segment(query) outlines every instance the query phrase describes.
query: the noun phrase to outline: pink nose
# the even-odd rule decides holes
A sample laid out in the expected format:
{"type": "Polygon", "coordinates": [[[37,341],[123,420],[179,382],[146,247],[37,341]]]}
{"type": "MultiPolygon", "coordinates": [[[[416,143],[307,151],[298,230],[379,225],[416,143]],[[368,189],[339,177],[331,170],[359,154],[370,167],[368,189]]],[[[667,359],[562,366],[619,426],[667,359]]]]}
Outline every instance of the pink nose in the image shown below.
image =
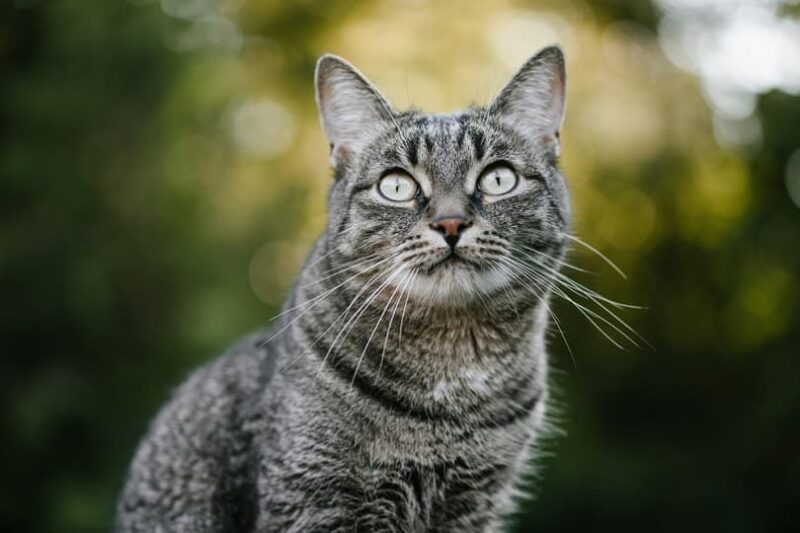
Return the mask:
{"type": "Polygon", "coordinates": [[[449,217],[435,220],[431,223],[430,227],[441,234],[447,243],[452,247],[454,247],[459,239],[462,232],[472,224],[465,219],[460,217],[449,217]]]}

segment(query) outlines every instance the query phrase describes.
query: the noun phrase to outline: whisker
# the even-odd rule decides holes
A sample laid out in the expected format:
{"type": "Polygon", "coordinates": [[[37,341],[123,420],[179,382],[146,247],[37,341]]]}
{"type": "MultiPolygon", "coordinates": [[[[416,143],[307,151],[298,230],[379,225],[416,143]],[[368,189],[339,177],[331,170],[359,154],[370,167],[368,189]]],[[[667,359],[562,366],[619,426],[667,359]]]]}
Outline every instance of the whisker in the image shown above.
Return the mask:
{"type": "MultiPolygon", "coordinates": [[[[603,304],[603,301],[619,309],[626,308],[641,309],[641,307],[627,304],[623,304],[606,298],[592,290],[585,287],[576,281],[562,273],[539,263],[529,256],[526,256],[530,259],[538,266],[546,270],[553,275],[557,282],[562,283],[561,287],[569,290],[581,297],[585,298],[599,307],[629,332],[640,340],[651,349],[653,349],[651,344],[633,328],[613,311],[603,304]]],[[[530,269],[527,265],[524,267],[530,269]]]]}
{"type": "Polygon", "coordinates": [[[363,293],[384,273],[384,270],[373,275],[358,292],[345,310],[341,312],[337,318],[312,342],[310,346],[305,349],[291,362],[283,367],[280,371],[282,373],[289,369],[295,364],[327,334],[332,329],[343,319],[346,314],[358,300],[363,293]]]}
{"type": "MultiPolygon", "coordinates": [[[[409,283],[414,275],[413,271],[408,271],[407,275],[404,279],[403,285],[393,309],[387,328],[382,350],[380,362],[378,367],[377,374],[380,374],[384,360],[392,324],[393,324],[396,313],[402,299],[403,292],[407,290],[409,283]]],[[[397,287],[400,287],[399,283],[397,287]]]]}
{"type": "Polygon", "coordinates": [[[317,305],[323,301],[327,297],[353,279],[379,266],[392,258],[388,257],[363,271],[355,274],[334,287],[311,299],[281,313],[275,317],[282,316],[296,309],[304,308],[302,312],[278,330],[267,339],[259,343],[259,347],[266,345],[273,340],[279,335],[285,331],[293,324],[317,305]]]}
{"type": "Polygon", "coordinates": [[[574,354],[561,326],[560,322],[555,313],[548,304],[548,312],[555,324],[566,347],[569,353],[575,370],[577,371],[577,365],[576,360],[574,354]]]}
{"type": "Polygon", "coordinates": [[[521,270],[521,274],[525,276],[531,281],[541,284],[573,305],[591,324],[613,344],[621,350],[625,350],[625,348],[609,335],[604,329],[600,327],[596,320],[603,322],[614,330],[620,335],[637,348],[639,347],[638,343],[618,327],[607,319],[588,308],[577,302],[562,290],[551,280],[544,278],[540,273],[533,270],[526,265],[512,259],[521,270]]]}
{"type": "MultiPolygon", "coordinates": [[[[357,311],[349,318],[342,328],[336,335],[324,357],[317,372],[319,373],[336,346],[339,339],[344,332],[345,336],[341,339],[343,343],[346,338],[364,312],[377,296],[384,287],[393,280],[396,275],[403,270],[402,266],[392,272],[370,295],[361,305],[357,311]]],[[[356,300],[355,300],[348,306],[348,310],[356,300]]]]}
{"type": "Polygon", "coordinates": [[[559,259],[531,246],[523,245],[520,247],[527,251],[535,253],[555,262],[560,266],[565,268],[583,273],[590,274],[595,274],[588,270],[569,263],[563,259],[559,259]]]}
{"type": "Polygon", "coordinates": [[[376,252],[368,255],[355,261],[353,261],[321,273],[325,275],[314,280],[299,286],[301,288],[306,288],[321,283],[346,271],[357,267],[369,262],[376,257],[380,257],[380,253],[376,252]]]}
{"type": "MultiPolygon", "coordinates": [[[[558,319],[555,313],[548,304],[547,308],[548,312],[553,319],[560,333],[562,339],[569,353],[575,369],[577,370],[577,364],[572,349],[568,342],[558,319]]],[[[511,271],[512,278],[519,282],[524,282],[510,264],[505,264],[511,271]]],[[[543,300],[544,296],[538,292],[535,287],[530,287],[539,298],[543,300]]],[[[512,296],[508,285],[505,285],[504,288],[508,296],[512,296]]],[[[516,306],[514,306],[515,311],[516,313],[516,306]]],[[[518,312],[517,315],[519,317],[518,312]]]]}
{"type": "MultiPolygon", "coordinates": [[[[394,298],[400,289],[401,285],[407,277],[408,273],[405,275],[398,284],[388,300],[383,310],[371,332],[358,359],[350,385],[352,387],[355,381],[359,368],[371,342],[371,341],[380,325],[394,298]]],[[[388,329],[387,327],[387,338],[388,336],[388,329]]],[[[389,327],[390,329],[391,324],[390,322],[389,327]]]]}
{"type": "MultiPolygon", "coordinates": [[[[398,340],[398,348],[402,350],[402,339],[404,319],[407,307],[410,294],[410,291],[407,291],[405,300],[401,314],[399,329],[398,340]]],[[[413,273],[412,284],[414,280],[415,282],[417,275],[418,277],[417,271],[412,269],[411,272],[413,273]]]]}
{"type": "Polygon", "coordinates": [[[565,232],[561,234],[567,238],[583,246],[594,253],[610,266],[613,269],[624,279],[627,280],[627,276],[617,265],[601,252],[597,249],[584,241],[573,235],[572,235],[565,232]]]}
{"type": "Polygon", "coordinates": [[[582,292],[586,298],[596,298],[616,307],[622,309],[638,309],[636,310],[646,309],[644,307],[620,302],[610,299],[583,285],[577,281],[563,273],[545,264],[541,263],[534,258],[522,251],[521,254],[529,259],[535,264],[565,283],[569,284],[577,291],[582,292]]]}

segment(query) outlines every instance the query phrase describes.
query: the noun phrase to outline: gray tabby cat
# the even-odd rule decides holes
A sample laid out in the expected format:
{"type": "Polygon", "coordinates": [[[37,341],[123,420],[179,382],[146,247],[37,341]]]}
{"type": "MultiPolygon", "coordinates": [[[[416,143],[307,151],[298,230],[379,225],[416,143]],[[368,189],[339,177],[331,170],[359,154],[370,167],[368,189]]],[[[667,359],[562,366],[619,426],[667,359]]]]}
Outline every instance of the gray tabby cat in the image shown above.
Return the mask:
{"type": "Polygon", "coordinates": [[[516,485],[529,461],[533,441],[542,433],[548,396],[546,342],[549,296],[563,255],[570,217],[567,189],[556,164],[565,99],[564,59],[559,47],[548,47],[529,60],[489,106],[446,115],[396,111],[352,65],[333,55],[320,58],[316,71],[317,100],[335,174],[329,196],[329,221],[298,278],[277,327],[252,337],[193,374],[158,415],[135,456],[117,508],[116,532],[384,531],[496,531],[512,508],[516,485]]]}

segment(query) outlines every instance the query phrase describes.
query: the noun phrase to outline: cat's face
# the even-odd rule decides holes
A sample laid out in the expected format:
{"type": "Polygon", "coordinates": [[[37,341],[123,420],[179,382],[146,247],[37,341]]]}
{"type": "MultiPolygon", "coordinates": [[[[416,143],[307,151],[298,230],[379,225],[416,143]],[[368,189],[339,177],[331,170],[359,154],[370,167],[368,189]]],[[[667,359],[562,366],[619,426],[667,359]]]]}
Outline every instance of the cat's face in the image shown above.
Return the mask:
{"type": "Polygon", "coordinates": [[[512,288],[518,293],[521,286],[541,294],[552,281],[564,252],[564,233],[568,231],[570,212],[565,182],[556,165],[559,132],[564,108],[564,81],[563,58],[559,49],[547,48],[528,62],[488,108],[477,108],[446,115],[394,111],[385,100],[351,65],[330,55],[320,61],[317,73],[318,100],[337,178],[330,193],[328,243],[340,266],[352,265],[353,285],[371,284],[371,290],[396,295],[404,294],[436,305],[480,303],[512,288]]]}

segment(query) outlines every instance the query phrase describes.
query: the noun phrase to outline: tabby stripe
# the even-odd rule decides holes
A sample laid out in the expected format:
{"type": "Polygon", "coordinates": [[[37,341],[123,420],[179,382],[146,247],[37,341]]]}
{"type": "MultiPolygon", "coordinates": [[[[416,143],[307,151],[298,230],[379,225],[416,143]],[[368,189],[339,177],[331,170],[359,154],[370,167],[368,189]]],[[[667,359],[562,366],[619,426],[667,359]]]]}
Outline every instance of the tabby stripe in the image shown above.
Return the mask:
{"type": "MultiPolygon", "coordinates": [[[[458,426],[473,429],[496,429],[513,424],[528,416],[539,401],[540,395],[538,391],[529,399],[506,412],[491,415],[483,420],[465,424],[464,417],[445,413],[437,413],[415,407],[401,397],[388,393],[386,389],[376,384],[362,371],[356,373],[355,367],[349,364],[343,356],[332,353],[326,358],[322,351],[328,352],[325,346],[320,345],[314,352],[344,382],[353,385],[362,394],[380,404],[397,415],[427,422],[435,421],[440,422],[445,422],[458,426]]],[[[474,414],[481,406],[472,406],[466,414],[474,414]]]]}
{"type": "Polygon", "coordinates": [[[321,345],[319,349],[314,352],[325,361],[326,365],[333,370],[342,381],[348,384],[352,383],[363,395],[373,399],[389,410],[399,415],[425,421],[435,420],[427,411],[414,407],[403,400],[387,393],[384,389],[364,377],[363,371],[356,374],[355,367],[347,363],[343,357],[332,354],[325,359],[323,354],[318,353],[325,347],[321,345]]]}
{"type": "Polygon", "coordinates": [[[434,139],[427,134],[424,137],[424,141],[428,155],[432,153],[434,149],[434,139]]]}
{"type": "Polygon", "coordinates": [[[482,422],[477,424],[477,428],[482,429],[495,429],[508,426],[528,417],[539,402],[541,398],[541,392],[538,391],[524,402],[516,406],[503,416],[482,422]]]}
{"type": "Polygon", "coordinates": [[[478,160],[482,159],[485,154],[486,150],[486,141],[485,137],[483,133],[477,130],[470,130],[470,138],[474,147],[475,152],[475,156],[478,160]]]}
{"type": "Polygon", "coordinates": [[[467,131],[462,122],[460,125],[456,139],[456,145],[458,150],[462,150],[464,141],[467,131]]]}
{"type": "Polygon", "coordinates": [[[412,166],[416,166],[418,163],[418,149],[419,137],[412,137],[406,144],[406,156],[408,160],[412,166]]]}
{"type": "Polygon", "coordinates": [[[544,177],[537,174],[530,176],[525,176],[531,179],[535,179],[543,185],[547,193],[546,196],[550,207],[552,211],[557,218],[559,223],[562,227],[566,227],[566,222],[562,213],[557,203],[549,182],[544,177]]]}

